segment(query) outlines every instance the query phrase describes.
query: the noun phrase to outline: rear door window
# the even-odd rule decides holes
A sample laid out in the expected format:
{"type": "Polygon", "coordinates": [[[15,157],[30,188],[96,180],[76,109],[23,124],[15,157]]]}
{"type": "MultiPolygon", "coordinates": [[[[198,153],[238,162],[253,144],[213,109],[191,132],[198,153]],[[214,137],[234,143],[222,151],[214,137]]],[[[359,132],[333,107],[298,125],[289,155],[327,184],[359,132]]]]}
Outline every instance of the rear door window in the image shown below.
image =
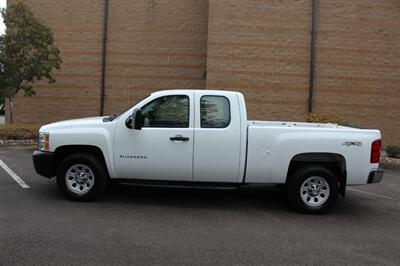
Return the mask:
{"type": "Polygon", "coordinates": [[[200,110],[201,124],[201,128],[225,128],[229,126],[231,117],[230,114],[230,104],[229,100],[225,97],[221,96],[203,96],[200,100],[200,110]]]}

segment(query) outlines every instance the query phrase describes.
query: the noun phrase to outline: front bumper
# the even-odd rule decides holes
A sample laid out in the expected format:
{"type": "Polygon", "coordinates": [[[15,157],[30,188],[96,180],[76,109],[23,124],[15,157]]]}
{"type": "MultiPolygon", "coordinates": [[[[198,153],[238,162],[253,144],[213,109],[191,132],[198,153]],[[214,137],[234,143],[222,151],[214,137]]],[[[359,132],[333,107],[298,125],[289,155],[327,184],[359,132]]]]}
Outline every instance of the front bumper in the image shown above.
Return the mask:
{"type": "Polygon", "coordinates": [[[375,171],[372,171],[369,175],[368,180],[368,184],[377,183],[381,182],[382,178],[383,180],[384,171],[380,169],[379,169],[375,171]]]}
{"type": "Polygon", "coordinates": [[[55,176],[56,174],[56,168],[54,154],[50,152],[34,151],[33,155],[32,156],[34,167],[37,173],[42,176],[50,178],[55,176]]]}

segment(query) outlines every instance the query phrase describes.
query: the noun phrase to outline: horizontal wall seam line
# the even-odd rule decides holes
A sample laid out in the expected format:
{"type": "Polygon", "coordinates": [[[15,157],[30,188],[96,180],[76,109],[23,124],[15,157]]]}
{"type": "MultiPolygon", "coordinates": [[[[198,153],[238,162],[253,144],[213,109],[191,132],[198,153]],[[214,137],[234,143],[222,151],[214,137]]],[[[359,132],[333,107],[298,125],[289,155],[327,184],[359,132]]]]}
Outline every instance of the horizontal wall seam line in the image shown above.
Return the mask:
{"type": "MultiPolygon", "coordinates": [[[[210,41],[208,47],[226,47],[249,48],[256,48],[254,47],[263,48],[275,48],[280,49],[285,48],[290,50],[295,49],[303,50],[307,51],[309,48],[309,46],[296,45],[272,44],[254,43],[232,42],[220,42],[210,41]]],[[[388,47],[382,47],[382,49],[377,49],[357,48],[335,47],[330,47],[324,46],[320,44],[317,49],[318,51],[341,52],[346,52],[358,54],[382,54],[393,55],[394,52],[397,52],[397,50],[393,51],[384,49],[388,47]]]]}
{"type": "MultiPolygon", "coordinates": [[[[149,68],[187,68],[202,69],[206,67],[203,65],[188,65],[160,64],[144,64],[124,63],[113,63],[109,62],[108,65],[109,68],[114,67],[128,67],[149,68]]],[[[77,67],[81,66],[85,67],[90,66],[98,67],[98,63],[86,63],[74,62],[70,62],[68,63],[63,63],[62,67],[63,66],[77,66],[77,67]]]]}

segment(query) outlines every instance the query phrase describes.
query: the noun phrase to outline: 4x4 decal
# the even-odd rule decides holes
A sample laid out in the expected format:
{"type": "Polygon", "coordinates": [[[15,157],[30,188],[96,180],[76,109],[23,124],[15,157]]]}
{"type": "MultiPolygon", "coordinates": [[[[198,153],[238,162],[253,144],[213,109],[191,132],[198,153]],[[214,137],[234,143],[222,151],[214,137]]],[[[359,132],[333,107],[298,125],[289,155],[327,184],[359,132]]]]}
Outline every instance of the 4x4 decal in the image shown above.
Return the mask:
{"type": "Polygon", "coordinates": [[[345,142],[342,144],[348,147],[353,146],[357,146],[361,147],[362,146],[362,142],[346,141],[348,142],[345,142]]]}

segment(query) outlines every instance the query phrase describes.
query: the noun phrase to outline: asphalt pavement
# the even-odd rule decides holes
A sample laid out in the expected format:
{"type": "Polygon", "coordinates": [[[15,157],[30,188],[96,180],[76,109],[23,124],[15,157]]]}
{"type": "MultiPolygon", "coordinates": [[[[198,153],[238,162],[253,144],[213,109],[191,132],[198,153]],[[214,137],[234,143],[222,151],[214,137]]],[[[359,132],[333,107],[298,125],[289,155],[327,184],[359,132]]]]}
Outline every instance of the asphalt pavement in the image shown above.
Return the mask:
{"type": "Polygon", "coordinates": [[[34,171],[31,159],[31,150],[0,147],[0,159],[30,188],[24,188],[12,178],[12,174],[0,167],[0,265],[41,265],[45,264],[68,265],[82,264],[97,265],[179,265],[183,264],[204,265],[239,265],[312,264],[369,265],[400,265],[400,171],[387,171],[382,183],[378,184],[353,187],[347,190],[346,199],[340,198],[332,211],[324,215],[306,215],[297,213],[288,208],[284,194],[274,186],[250,186],[235,190],[205,190],[141,187],[129,185],[113,185],[99,201],[87,203],[69,202],[58,192],[55,181],[38,176],[34,171]]]}

